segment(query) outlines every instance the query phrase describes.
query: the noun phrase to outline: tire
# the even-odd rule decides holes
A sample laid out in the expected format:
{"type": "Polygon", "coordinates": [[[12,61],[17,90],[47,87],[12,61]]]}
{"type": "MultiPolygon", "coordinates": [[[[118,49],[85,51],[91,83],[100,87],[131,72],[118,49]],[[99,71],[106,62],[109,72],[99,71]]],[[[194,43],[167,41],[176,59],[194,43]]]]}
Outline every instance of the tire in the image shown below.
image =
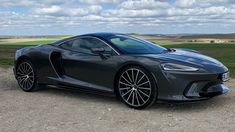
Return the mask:
{"type": "Polygon", "coordinates": [[[20,61],[16,68],[16,77],[18,84],[23,91],[27,92],[31,92],[37,90],[38,90],[37,78],[34,66],[33,65],[29,60],[22,60],[24,61],[20,61]]]}
{"type": "Polygon", "coordinates": [[[157,88],[155,80],[151,73],[144,69],[144,68],[137,66],[128,66],[121,71],[118,77],[118,79],[116,85],[117,90],[116,91],[119,98],[123,102],[128,106],[132,108],[139,109],[143,109],[150,106],[154,103],[156,102],[157,96],[157,88]]]}

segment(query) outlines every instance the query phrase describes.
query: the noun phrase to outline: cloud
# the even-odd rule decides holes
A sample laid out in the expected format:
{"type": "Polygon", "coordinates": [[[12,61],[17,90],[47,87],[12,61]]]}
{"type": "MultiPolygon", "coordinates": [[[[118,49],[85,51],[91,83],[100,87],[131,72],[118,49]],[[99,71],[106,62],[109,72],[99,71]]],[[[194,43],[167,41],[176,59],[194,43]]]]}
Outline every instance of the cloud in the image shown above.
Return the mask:
{"type": "Polygon", "coordinates": [[[162,10],[151,10],[147,9],[137,10],[130,10],[121,9],[117,10],[109,10],[103,13],[103,15],[107,17],[112,16],[116,16],[120,18],[120,17],[129,18],[127,17],[132,18],[137,18],[141,17],[139,18],[155,17],[162,16],[166,15],[167,12],[162,10]]]}
{"type": "Polygon", "coordinates": [[[58,6],[50,6],[52,7],[48,7],[35,9],[35,12],[39,14],[54,14],[58,13],[62,11],[62,8],[58,6]]]}
{"type": "MultiPolygon", "coordinates": [[[[68,3],[68,1],[60,0],[39,0],[41,1],[37,0],[1,0],[0,8],[1,7],[24,7],[29,8],[27,7],[43,6],[58,5],[64,4],[68,3]]],[[[73,1],[75,0],[70,0],[73,1]]]]}
{"type": "Polygon", "coordinates": [[[79,0],[80,3],[91,4],[97,4],[110,3],[117,3],[121,1],[122,0],[79,0]]]}
{"type": "Polygon", "coordinates": [[[10,0],[2,0],[0,7],[0,34],[7,30],[8,32],[16,30],[24,31],[24,28],[37,29],[39,30],[44,28],[48,30],[54,30],[53,31],[70,29],[71,28],[75,28],[82,32],[95,30],[94,32],[106,29],[113,32],[117,31],[144,32],[169,32],[167,33],[176,32],[188,32],[200,31],[204,32],[211,31],[212,27],[219,31],[232,31],[235,27],[235,0],[179,0],[172,1],[160,0],[81,0],[72,0],[68,1],[60,0],[42,0],[40,1],[32,0],[10,0]],[[94,26],[97,28],[89,28],[94,26]]]}
{"type": "Polygon", "coordinates": [[[166,8],[170,7],[169,3],[157,0],[137,0],[139,1],[135,0],[126,0],[128,1],[123,1],[125,2],[121,3],[120,7],[126,9],[151,9],[162,8],[166,8]]]}
{"type": "Polygon", "coordinates": [[[176,6],[186,8],[184,7],[188,8],[193,6],[196,2],[196,0],[176,0],[175,4],[176,6]]]}
{"type": "Polygon", "coordinates": [[[60,16],[82,16],[92,14],[97,14],[102,11],[102,7],[100,6],[94,5],[90,6],[83,8],[85,7],[71,8],[67,7],[55,6],[54,5],[50,7],[38,8],[34,9],[34,12],[37,14],[47,15],[60,16]]]}

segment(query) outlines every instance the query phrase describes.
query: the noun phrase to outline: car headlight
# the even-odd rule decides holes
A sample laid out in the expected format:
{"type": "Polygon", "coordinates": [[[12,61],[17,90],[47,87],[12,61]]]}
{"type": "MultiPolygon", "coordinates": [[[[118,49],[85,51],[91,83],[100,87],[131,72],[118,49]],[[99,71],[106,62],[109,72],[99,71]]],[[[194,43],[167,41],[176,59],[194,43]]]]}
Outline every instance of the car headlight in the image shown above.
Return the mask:
{"type": "Polygon", "coordinates": [[[182,64],[168,63],[164,63],[160,65],[162,66],[162,68],[167,71],[198,71],[199,69],[199,68],[188,66],[182,65],[182,64]]]}

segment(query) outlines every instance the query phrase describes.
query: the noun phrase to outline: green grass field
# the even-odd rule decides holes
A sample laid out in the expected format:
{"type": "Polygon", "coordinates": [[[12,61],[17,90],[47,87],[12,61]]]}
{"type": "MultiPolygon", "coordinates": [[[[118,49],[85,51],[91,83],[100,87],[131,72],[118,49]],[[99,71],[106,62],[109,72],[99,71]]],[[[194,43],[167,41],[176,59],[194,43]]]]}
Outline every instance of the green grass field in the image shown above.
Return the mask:
{"type": "MultiPolygon", "coordinates": [[[[197,50],[205,54],[215,58],[219,60],[223,63],[230,69],[231,75],[233,77],[235,77],[235,44],[195,44],[189,43],[191,44],[161,44],[165,47],[172,48],[187,48],[197,50]]],[[[26,42],[10,43],[5,43],[5,44],[0,42],[0,66],[3,67],[8,67],[13,65],[14,54],[16,49],[18,48],[22,48],[22,47],[34,45],[43,44],[47,43],[52,42],[52,40],[48,41],[48,40],[44,41],[40,41],[26,42]]]]}
{"type": "Polygon", "coordinates": [[[28,46],[34,45],[45,44],[50,43],[54,41],[57,41],[55,40],[37,40],[39,41],[34,41],[20,42],[0,42],[0,46],[5,46],[5,45],[9,46],[7,45],[14,46],[22,46],[22,45],[26,46],[30,45],[28,46]]]}

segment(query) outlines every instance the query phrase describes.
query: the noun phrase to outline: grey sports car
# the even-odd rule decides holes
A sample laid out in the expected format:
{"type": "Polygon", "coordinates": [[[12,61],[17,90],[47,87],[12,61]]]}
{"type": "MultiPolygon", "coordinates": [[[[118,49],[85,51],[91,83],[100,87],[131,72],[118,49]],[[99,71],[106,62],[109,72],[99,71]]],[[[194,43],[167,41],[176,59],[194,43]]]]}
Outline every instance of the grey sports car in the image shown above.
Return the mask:
{"type": "Polygon", "coordinates": [[[151,42],[128,35],[115,33],[92,33],[68,38],[51,43],[32,47],[21,48],[16,51],[14,72],[20,88],[27,92],[35,90],[46,85],[61,88],[72,88],[116,96],[127,105],[133,108],[142,109],[151,105],[158,100],[169,101],[196,101],[208,99],[228,92],[229,90],[222,82],[229,80],[229,70],[220,62],[197,51],[188,49],[170,49],[162,47],[151,42]]]}

